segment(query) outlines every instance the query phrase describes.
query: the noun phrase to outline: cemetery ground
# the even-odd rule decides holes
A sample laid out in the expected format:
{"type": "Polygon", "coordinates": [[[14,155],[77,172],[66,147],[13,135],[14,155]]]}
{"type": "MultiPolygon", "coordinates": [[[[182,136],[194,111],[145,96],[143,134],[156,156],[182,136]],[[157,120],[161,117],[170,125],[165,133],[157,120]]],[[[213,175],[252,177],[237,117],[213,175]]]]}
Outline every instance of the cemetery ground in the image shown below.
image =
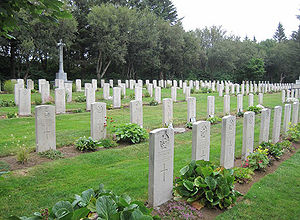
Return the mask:
{"type": "MultiPolygon", "coordinates": [[[[0,179],[0,219],[6,218],[10,215],[30,215],[34,212],[46,207],[51,207],[56,201],[72,199],[74,195],[79,193],[89,188],[96,188],[101,183],[118,194],[125,193],[136,199],[143,201],[147,200],[149,145],[148,141],[142,143],[123,147],[106,149],[91,153],[80,154],[76,156],[44,163],[30,168],[12,171],[0,179]]],[[[222,214],[219,218],[250,218],[256,219],[261,218],[266,219],[270,217],[280,220],[284,211],[284,219],[297,219],[297,213],[300,213],[299,196],[299,179],[300,155],[299,150],[293,157],[283,163],[281,167],[273,174],[264,178],[253,187],[246,196],[244,200],[232,209],[222,214]]],[[[35,129],[33,117],[22,117],[24,118],[4,119],[0,120],[0,154],[2,158],[12,154],[16,154],[19,148],[17,142],[24,144],[32,150],[35,148],[35,129]]],[[[58,150],[63,146],[72,146],[77,138],[84,136],[90,136],[90,112],[59,115],[56,116],[56,131],[58,150]]],[[[175,135],[174,176],[178,176],[181,168],[191,161],[192,131],[175,135]]],[[[162,105],[152,106],[145,105],[143,109],[144,121],[144,127],[149,131],[162,126],[162,105]]],[[[211,141],[210,160],[219,164],[221,139],[221,123],[211,126],[211,141]]],[[[174,103],[174,119],[173,123],[175,127],[184,127],[186,120],[186,113],[187,105],[182,94],[182,90],[178,90],[176,99],[183,102],[174,103]]],[[[114,120],[108,127],[109,132],[115,124],[129,122],[129,108],[125,107],[121,109],[109,110],[106,115],[114,120]]],[[[206,119],[207,101],[208,94],[192,94],[197,100],[197,120],[206,119]]],[[[235,158],[241,158],[243,118],[237,119],[235,158]]],[[[281,104],[281,93],[264,94],[264,106],[271,108],[281,104]]],[[[219,97],[215,92],[215,111],[218,116],[223,116],[223,97],[219,97]]],[[[256,115],[255,124],[255,146],[257,146],[260,126],[260,115],[256,115]]],[[[85,103],[72,102],[67,104],[67,109],[85,109],[85,103]]],[[[4,115],[8,112],[17,112],[17,107],[0,108],[0,114],[4,115]]],[[[236,114],[236,97],[231,95],[231,112],[236,114]]],[[[162,89],[162,99],[170,96],[170,89],[162,89]]],[[[14,96],[6,94],[1,96],[2,99],[12,100],[14,96]]],[[[244,95],[243,104],[245,110],[248,105],[248,97],[244,95]]],[[[102,91],[96,93],[96,101],[100,101],[102,91]]],[[[128,105],[130,98],[122,99],[122,104],[128,105]]],[[[148,103],[153,98],[143,98],[144,105],[148,103]]],[[[73,100],[79,95],[83,96],[83,93],[73,93],[73,100]]],[[[258,104],[258,97],[254,96],[254,105],[258,104]]],[[[127,97],[134,92],[127,90],[127,97]]],[[[272,121],[270,127],[270,134],[272,134],[272,121]]],[[[106,101],[109,105],[112,101],[106,101]]]]}

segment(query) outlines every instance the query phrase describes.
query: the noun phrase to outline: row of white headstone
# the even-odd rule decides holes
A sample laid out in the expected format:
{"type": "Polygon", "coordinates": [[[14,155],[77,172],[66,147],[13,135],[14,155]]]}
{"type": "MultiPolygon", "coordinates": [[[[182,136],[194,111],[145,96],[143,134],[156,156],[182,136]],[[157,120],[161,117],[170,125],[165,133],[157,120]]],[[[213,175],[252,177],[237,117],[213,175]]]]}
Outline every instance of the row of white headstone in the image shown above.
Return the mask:
{"type": "MultiPolygon", "coordinates": [[[[151,206],[156,207],[166,202],[172,198],[174,161],[174,130],[171,128],[161,128],[150,131],[149,144],[149,162],[148,195],[148,201],[151,206]]],[[[221,146],[220,165],[227,169],[234,167],[235,140],[236,128],[236,117],[231,115],[222,117],[221,142],[221,146]]],[[[193,123],[192,134],[192,160],[204,160],[209,161],[210,145],[210,122],[206,121],[200,121],[193,123]]],[[[243,123],[243,134],[242,159],[245,160],[249,154],[253,152],[254,138],[255,113],[249,111],[244,114],[243,123]]],[[[266,108],[262,110],[261,117],[260,133],[259,138],[259,143],[265,141],[269,141],[269,132],[271,113],[270,109],[266,108]]],[[[272,137],[272,142],[277,143],[280,137],[282,106],[275,106],[274,111],[272,137]]],[[[285,107],[283,123],[283,132],[286,133],[289,127],[289,123],[291,118],[291,104],[285,104],[285,107]]],[[[298,120],[299,102],[293,102],[292,124],[297,124],[298,120]]]]}

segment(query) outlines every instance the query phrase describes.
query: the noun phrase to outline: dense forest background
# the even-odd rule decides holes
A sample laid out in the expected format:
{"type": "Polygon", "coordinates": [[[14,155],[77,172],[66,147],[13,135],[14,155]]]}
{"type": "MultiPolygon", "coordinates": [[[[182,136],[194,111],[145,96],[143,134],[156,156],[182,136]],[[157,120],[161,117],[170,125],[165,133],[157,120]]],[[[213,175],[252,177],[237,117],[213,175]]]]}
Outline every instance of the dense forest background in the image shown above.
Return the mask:
{"type": "Polygon", "coordinates": [[[61,38],[66,45],[64,52],[64,69],[68,75],[68,79],[73,80],[77,78],[86,79],[192,79],[229,80],[237,82],[244,80],[266,80],[272,82],[293,82],[300,76],[300,27],[290,36],[285,35],[283,26],[279,23],[272,39],[257,42],[254,36],[250,38],[230,35],[221,27],[217,26],[207,27],[186,32],[183,28],[175,7],[171,0],[64,0],[64,9],[69,11],[73,16],[69,18],[60,19],[58,23],[46,21],[33,17],[24,10],[19,11],[17,15],[18,28],[11,33],[14,38],[0,37],[0,81],[13,78],[35,79],[44,78],[48,80],[54,80],[58,67],[58,54],[57,43],[61,38]]]}

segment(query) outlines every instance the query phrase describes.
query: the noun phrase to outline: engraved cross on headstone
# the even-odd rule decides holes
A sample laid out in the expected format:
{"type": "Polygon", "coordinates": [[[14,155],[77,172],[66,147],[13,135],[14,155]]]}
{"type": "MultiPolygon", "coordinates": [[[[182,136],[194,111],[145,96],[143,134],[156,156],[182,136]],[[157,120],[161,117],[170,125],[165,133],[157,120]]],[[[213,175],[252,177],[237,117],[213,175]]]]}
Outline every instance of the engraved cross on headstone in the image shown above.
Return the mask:
{"type": "Polygon", "coordinates": [[[165,182],[166,171],[169,169],[166,169],[166,166],[164,162],[163,166],[163,170],[161,170],[161,173],[163,173],[163,182],[165,182]]]}

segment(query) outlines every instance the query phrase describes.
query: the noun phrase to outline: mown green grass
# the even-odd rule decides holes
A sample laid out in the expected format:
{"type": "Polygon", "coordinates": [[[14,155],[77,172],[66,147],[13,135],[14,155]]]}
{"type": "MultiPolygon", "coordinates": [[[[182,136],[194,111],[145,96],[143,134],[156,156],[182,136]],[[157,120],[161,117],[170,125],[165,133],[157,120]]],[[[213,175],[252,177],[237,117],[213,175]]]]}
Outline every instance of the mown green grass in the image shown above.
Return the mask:
{"type": "MultiPolygon", "coordinates": [[[[23,118],[5,119],[0,120],[0,157],[13,154],[16,154],[19,148],[17,142],[20,144],[24,144],[31,150],[35,150],[35,122],[34,117],[27,117],[23,118]]],[[[56,115],[56,127],[57,145],[58,147],[74,143],[77,138],[84,136],[90,136],[90,112],[86,112],[82,113],[58,115],[56,115]]],[[[223,98],[214,93],[215,94],[193,94],[192,96],[197,97],[197,120],[204,119],[207,117],[207,95],[215,95],[215,114],[221,117],[223,114],[223,98]]],[[[162,126],[162,105],[154,106],[149,106],[145,105],[143,108],[144,127],[149,131],[162,126]]],[[[185,124],[187,119],[187,106],[186,102],[174,103],[174,120],[173,122],[175,126],[185,124]]],[[[130,108],[124,108],[122,109],[116,109],[107,111],[107,116],[112,117],[115,121],[115,125],[122,123],[126,123],[130,121],[130,108]]],[[[280,93],[275,93],[273,94],[264,94],[264,105],[272,108],[277,105],[281,105],[280,93]]],[[[231,96],[231,111],[235,115],[237,104],[236,96],[231,96]]],[[[73,103],[67,104],[67,108],[85,108],[85,103],[73,103]]],[[[166,98],[171,96],[170,89],[162,89],[162,97],[166,98]]],[[[0,98],[7,99],[13,99],[13,95],[9,94],[1,94],[0,98]]],[[[245,110],[248,105],[248,97],[244,95],[243,104],[245,110]]],[[[178,100],[183,100],[184,96],[181,89],[178,92],[178,100]]],[[[0,108],[0,115],[1,111],[6,112],[2,109],[14,109],[17,113],[17,107],[12,108],[0,108]]],[[[256,94],[254,97],[254,104],[258,104],[258,98],[256,94]]],[[[144,103],[146,103],[153,98],[143,98],[144,103]]],[[[102,95],[101,91],[96,93],[98,97],[102,95]]],[[[127,94],[134,92],[130,90],[127,90],[127,94]]],[[[79,93],[74,93],[73,97],[79,95],[79,93]]],[[[113,127],[109,124],[108,129],[113,127]]],[[[33,96],[40,95],[35,93],[33,96]]],[[[112,101],[106,101],[108,104],[112,101]]],[[[82,92],[80,95],[84,95],[82,92]]]]}
{"type": "Polygon", "coordinates": [[[300,151],[299,151],[289,159],[283,162],[275,172],[266,176],[252,186],[248,193],[245,195],[244,200],[231,209],[220,215],[216,219],[255,219],[279,219],[283,220],[288,219],[300,219],[300,151]]]}
{"type": "MultiPolygon", "coordinates": [[[[0,180],[0,219],[5,218],[12,214],[23,215],[27,215],[46,207],[50,207],[60,200],[71,200],[75,193],[79,193],[88,188],[96,188],[100,182],[105,184],[106,188],[112,189],[117,193],[126,193],[135,199],[143,201],[147,201],[148,173],[148,142],[138,144],[121,148],[101,150],[97,152],[82,154],[76,157],[64,159],[39,165],[35,167],[28,169],[28,173],[17,171],[11,173],[0,180]]],[[[175,136],[174,176],[179,175],[179,170],[191,160],[192,131],[176,135],[175,136]]],[[[221,124],[211,126],[211,141],[210,160],[219,164],[221,139],[221,124]]],[[[236,136],[236,147],[235,151],[236,157],[241,157],[242,139],[242,117],[237,121],[236,136]]],[[[259,133],[260,115],[256,116],[255,139],[255,145],[258,144],[259,133]]]]}

